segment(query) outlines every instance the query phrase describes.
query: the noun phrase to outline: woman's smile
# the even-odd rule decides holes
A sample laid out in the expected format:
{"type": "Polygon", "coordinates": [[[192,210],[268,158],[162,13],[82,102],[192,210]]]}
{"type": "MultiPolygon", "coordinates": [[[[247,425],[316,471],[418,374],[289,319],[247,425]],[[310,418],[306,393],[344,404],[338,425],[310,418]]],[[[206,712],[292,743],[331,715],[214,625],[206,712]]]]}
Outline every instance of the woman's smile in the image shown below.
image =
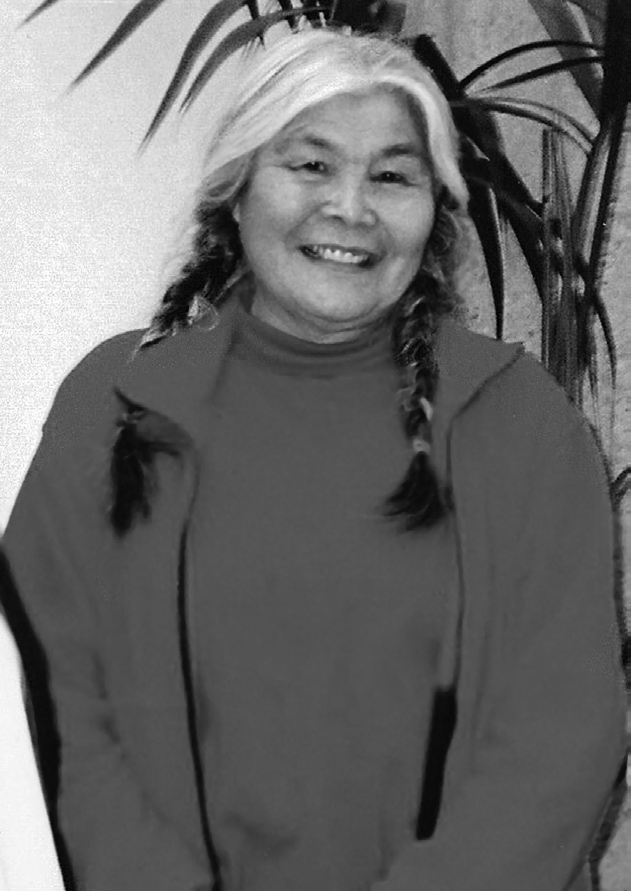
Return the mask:
{"type": "Polygon", "coordinates": [[[302,246],[301,250],[307,258],[317,261],[323,261],[357,270],[372,268],[378,261],[377,255],[373,252],[356,247],[345,247],[333,244],[311,244],[302,246]]]}

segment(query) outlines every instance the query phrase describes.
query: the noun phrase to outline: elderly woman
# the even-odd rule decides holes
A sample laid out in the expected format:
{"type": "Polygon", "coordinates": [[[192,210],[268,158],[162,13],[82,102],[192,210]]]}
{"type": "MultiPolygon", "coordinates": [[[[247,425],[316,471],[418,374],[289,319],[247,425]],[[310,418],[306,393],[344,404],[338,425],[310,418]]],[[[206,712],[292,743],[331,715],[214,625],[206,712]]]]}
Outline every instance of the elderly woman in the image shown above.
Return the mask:
{"type": "Polygon", "coordinates": [[[187,262],[168,290],[149,332],[122,334],[94,350],[62,385],[6,534],[6,544],[24,601],[48,655],[61,739],[60,820],[80,890],[93,891],[580,891],[588,887],[584,862],[624,752],[624,703],[611,589],[611,516],[603,467],[587,426],[538,363],[519,348],[471,334],[454,322],[456,253],[467,199],[447,104],[431,78],[406,49],[384,41],[321,30],[293,34],[251,58],[208,149],[187,262]]]}

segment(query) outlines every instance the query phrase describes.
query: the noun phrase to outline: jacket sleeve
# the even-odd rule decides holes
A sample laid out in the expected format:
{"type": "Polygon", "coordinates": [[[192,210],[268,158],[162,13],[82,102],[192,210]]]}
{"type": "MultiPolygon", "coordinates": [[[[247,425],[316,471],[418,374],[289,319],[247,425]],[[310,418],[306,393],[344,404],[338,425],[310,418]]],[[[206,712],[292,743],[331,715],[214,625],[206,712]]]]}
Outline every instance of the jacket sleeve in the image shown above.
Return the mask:
{"type": "Polygon", "coordinates": [[[25,706],[20,656],[6,621],[0,611],[0,675],[2,707],[0,711],[0,787],[2,791],[0,798],[0,891],[10,888],[44,888],[48,891],[62,891],[63,885],[33,750],[25,706]]]}
{"type": "Polygon", "coordinates": [[[613,591],[611,508],[603,466],[592,436],[583,420],[560,393],[552,399],[552,420],[528,439],[537,443],[530,468],[522,468],[527,480],[516,484],[517,491],[530,490],[529,501],[523,504],[520,539],[504,542],[512,565],[511,617],[516,631],[511,635],[503,678],[494,693],[488,719],[477,730],[473,757],[467,776],[441,814],[432,839],[412,843],[399,854],[384,880],[372,887],[378,891],[567,891],[579,877],[623,760],[625,748],[625,701],[613,591]]]}
{"type": "MultiPolygon", "coordinates": [[[[93,602],[97,595],[93,588],[99,571],[90,567],[98,558],[99,540],[106,547],[104,532],[97,527],[94,489],[82,457],[81,434],[71,417],[84,410],[74,402],[66,408],[64,421],[59,420],[60,410],[53,411],[44,431],[41,443],[18,496],[3,542],[19,595],[45,651],[60,743],[60,776],[57,808],[60,827],[68,852],[78,891],[210,891],[209,871],[164,816],[158,814],[127,763],[108,700],[99,653],[93,602]]],[[[98,402],[85,410],[105,413],[106,407],[98,402]]]]}

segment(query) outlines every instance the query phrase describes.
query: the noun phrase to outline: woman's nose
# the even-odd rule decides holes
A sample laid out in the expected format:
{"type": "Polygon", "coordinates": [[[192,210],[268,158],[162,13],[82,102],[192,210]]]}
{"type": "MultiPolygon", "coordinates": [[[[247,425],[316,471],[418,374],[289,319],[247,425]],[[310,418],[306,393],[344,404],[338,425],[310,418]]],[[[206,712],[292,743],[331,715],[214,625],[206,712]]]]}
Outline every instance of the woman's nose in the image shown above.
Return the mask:
{"type": "Polygon", "coordinates": [[[370,225],[376,221],[376,214],[372,203],[370,191],[370,183],[366,181],[364,177],[355,173],[349,172],[334,178],[329,185],[329,190],[324,208],[325,212],[342,220],[351,225],[366,224],[370,225]]]}

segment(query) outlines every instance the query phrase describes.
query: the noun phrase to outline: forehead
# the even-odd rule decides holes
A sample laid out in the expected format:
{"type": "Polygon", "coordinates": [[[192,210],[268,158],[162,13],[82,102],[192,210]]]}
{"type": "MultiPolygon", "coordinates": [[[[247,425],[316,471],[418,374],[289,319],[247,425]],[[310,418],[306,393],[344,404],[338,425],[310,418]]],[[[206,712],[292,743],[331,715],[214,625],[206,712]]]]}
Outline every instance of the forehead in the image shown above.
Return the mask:
{"type": "Polygon", "coordinates": [[[368,92],[337,95],[304,110],[285,126],[271,142],[271,148],[281,152],[295,144],[304,142],[332,148],[354,146],[360,146],[372,153],[386,152],[395,145],[400,149],[407,145],[412,154],[425,156],[425,136],[419,113],[412,113],[412,103],[399,93],[383,88],[378,88],[368,92]]]}

